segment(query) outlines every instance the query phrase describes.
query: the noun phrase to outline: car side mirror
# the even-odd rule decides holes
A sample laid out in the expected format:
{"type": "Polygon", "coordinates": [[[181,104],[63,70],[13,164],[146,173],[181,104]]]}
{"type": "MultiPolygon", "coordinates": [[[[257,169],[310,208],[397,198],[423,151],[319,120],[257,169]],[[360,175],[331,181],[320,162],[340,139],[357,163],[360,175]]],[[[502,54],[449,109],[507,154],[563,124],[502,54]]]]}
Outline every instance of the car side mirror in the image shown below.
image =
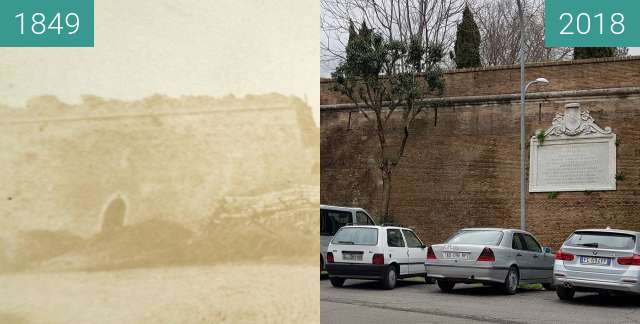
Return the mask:
{"type": "Polygon", "coordinates": [[[548,253],[551,254],[552,252],[551,248],[549,247],[543,247],[543,249],[544,253],[548,253]]]}

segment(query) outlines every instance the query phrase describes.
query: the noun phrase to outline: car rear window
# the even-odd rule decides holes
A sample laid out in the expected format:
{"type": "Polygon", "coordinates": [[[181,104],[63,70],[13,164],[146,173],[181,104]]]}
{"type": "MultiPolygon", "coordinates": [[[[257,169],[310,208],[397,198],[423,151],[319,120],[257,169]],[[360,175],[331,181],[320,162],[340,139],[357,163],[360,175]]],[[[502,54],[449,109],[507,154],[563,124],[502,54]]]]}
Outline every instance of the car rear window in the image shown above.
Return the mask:
{"type": "Polygon", "coordinates": [[[373,228],[342,227],[336,234],[332,242],[334,244],[364,245],[377,245],[378,237],[378,229],[373,228]]]}
{"type": "Polygon", "coordinates": [[[466,244],[489,245],[498,245],[502,239],[503,233],[502,231],[490,230],[464,230],[466,231],[461,231],[455,234],[444,243],[451,244],[466,244]]]}
{"type": "Polygon", "coordinates": [[[327,235],[332,236],[342,227],[352,222],[352,214],[351,212],[331,210],[325,209],[320,209],[320,231],[321,235],[327,235]]]}
{"type": "Polygon", "coordinates": [[[635,245],[635,236],[627,234],[619,233],[595,232],[576,232],[564,243],[568,246],[579,247],[586,247],[610,249],[622,249],[626,250],[633,249],[635,245]]]}

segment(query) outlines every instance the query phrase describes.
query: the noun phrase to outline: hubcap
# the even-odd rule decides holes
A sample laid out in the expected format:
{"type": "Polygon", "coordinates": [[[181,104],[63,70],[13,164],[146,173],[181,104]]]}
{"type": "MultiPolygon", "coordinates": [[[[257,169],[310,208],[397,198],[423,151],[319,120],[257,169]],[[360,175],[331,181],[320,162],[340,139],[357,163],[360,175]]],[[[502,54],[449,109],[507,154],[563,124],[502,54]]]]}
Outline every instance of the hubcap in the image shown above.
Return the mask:
{"type": "Polygon", "coordinates": [[[517,275],[514,273],[516,272],[511,271],[509,275],[509,286],[510,290],[516,289],[515,288],[517,284],[517,275]]]}
{"type": "Polygon", "coordinates": [[[394,270],[390,270],[392,271],[389,271],[389,276],[388,274],[389,282],[392,284],[394,284],[396,280],[396,274],[394,270]]]}

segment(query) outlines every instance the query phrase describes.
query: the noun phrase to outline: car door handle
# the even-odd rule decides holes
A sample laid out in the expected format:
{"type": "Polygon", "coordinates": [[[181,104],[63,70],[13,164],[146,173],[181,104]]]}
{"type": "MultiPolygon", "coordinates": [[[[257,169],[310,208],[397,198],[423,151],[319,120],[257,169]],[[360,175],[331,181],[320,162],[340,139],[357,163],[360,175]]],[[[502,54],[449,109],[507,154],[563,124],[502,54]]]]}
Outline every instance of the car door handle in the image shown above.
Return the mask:
{"type": "Polygon", "coordinates": [[[536,255],[533,255],[533,258],[538,258],[540,256],[536,255]]]}
{"type": "Polygon", "coordinates": [[[522,254],[518,253],[515,255],[518,257],[522,256],[522,254]]]}

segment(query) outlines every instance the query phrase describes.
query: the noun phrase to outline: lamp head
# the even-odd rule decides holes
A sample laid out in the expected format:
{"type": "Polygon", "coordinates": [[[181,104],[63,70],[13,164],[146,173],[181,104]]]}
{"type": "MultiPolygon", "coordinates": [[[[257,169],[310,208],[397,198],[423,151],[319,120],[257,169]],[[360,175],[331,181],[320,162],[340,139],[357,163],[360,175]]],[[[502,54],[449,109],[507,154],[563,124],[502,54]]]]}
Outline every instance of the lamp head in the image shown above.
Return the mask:
{"type": "Polygon", "coordinates": [[[537,83],[543,84],[544,85],[549,84],[549,81],[545,78],[538,78],[534,81],[537,83]]]}

